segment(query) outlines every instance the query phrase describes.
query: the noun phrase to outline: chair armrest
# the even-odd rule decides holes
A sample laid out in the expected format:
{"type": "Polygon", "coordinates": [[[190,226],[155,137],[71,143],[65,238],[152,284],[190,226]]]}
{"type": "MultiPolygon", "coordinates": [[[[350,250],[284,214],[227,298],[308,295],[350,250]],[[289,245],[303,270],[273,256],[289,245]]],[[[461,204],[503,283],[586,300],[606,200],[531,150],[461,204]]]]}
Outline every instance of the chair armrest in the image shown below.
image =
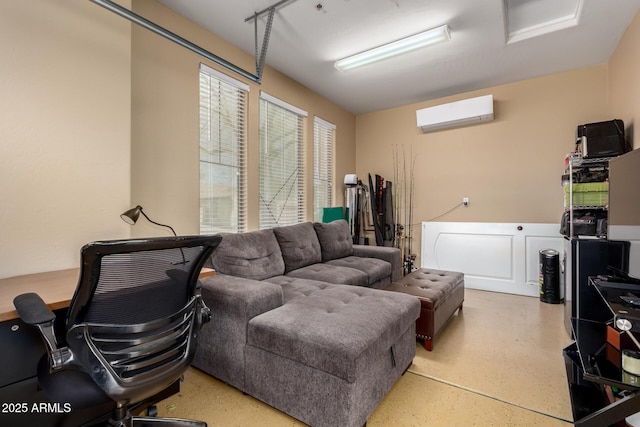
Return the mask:
{"type": "Polygon", "coordinates": [[[26,293],[17,296],[14,298],[13,303],[20,318],[26,323],[33,326],[44,323],[55,321],[55,314],[49,309],[41,298],[36,293],[26,293]]]}
{"type": "Polygon", "coordinates": [[[361,245],[353,244],[353,256],[363,257],[376,258],[389,262],[391,264],[392,270],[391,281],[393,282],[400,279],[402,271],[402,266],[400,256],[400,249],[392,247],[377,246],[361,245]]]}
{"type": "Polygon", "coordinates": [[[245,322],[258,315],[283,305],[283,296],[282,289],[279,285],[217,273],[214,277],[201,278],[202,285],[201,294],[206,305],[215,311],[227,312],[235,317],[241,316],[245,322]]]}
{"type": "Polygon", "coordinates": [[[211,310],[206,305],[202,299],[200,301],[201,306],[200,307],[199,313],[200,317],[200,322],[201,326],[205,325],[205,324],[210,322],[212,317],[211,312],[211,310]]]}
{"type": "Polygon", "coordinates": [[[54,324],[56,317],[54,313],[49,309],[39,295],[32,293],[25,293],[15,297],[13,303],[20,318],[26,323],[38,328],[46,345],[49,356],[51,371],[59,370],[67,364],[73,361],[73,356],[68,347],[58,348],[57,340],[55,335],[54,324]]]}

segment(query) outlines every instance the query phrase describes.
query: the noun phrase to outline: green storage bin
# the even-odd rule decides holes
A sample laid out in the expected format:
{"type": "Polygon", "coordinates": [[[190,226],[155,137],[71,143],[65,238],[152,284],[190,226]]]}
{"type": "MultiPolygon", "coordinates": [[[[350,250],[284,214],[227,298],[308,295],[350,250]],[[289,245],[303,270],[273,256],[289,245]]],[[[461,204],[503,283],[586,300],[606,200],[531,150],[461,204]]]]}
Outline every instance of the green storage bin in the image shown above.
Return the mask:
{"type": "MultiPolygon", "coordinates": [[[[594,182],[592,183],[577,183],[573,184],[573,206],[604,206],[608,204],[608,182],[594,182]]],[[[564,200],[565,206],[570,206],[569,198],[570,190],[570,184],[564,186],[564,200]]]]}
{"type": "Polygon", "coordinates": [[[341,207],[324,207],[322,214],[322,223],[326,223],[341,219],[347,219],[348,215],[348,208],[344,209],[341,207]]]}

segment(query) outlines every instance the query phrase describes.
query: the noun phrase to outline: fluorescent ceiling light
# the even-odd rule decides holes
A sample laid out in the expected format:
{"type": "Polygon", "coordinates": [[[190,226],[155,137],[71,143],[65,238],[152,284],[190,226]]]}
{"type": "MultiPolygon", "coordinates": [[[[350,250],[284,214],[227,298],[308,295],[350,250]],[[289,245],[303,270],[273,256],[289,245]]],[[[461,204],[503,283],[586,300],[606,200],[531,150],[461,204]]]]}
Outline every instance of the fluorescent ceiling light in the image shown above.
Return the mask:
{"type": "Polygon", "coordinates": [[[449,26],[445,24],[441,26],[371,49],[351,56],[337,61],[334,64],[336,68],[342,71],[348,70],[392,57],[418,49],[423,47],[441,42],[450,40],[449,26]]]}

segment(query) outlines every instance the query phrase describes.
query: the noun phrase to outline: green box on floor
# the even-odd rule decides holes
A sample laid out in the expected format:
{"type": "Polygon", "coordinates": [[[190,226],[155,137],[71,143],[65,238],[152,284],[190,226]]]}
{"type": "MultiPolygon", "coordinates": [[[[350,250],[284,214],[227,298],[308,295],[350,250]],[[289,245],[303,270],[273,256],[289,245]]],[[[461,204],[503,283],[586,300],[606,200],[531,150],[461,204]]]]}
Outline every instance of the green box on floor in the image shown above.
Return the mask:
{"type": "MultiPolygon", "coordinates": [[[[572,194],[573,204],[575,206],[604,206],[608,204],[608,184],[605,182],[595,182],[591,183],[577,183],[573,184],[572,194]]],[[[569,206],[570,185],[564,185],[564,200],[565,206],[569,206]]]]}

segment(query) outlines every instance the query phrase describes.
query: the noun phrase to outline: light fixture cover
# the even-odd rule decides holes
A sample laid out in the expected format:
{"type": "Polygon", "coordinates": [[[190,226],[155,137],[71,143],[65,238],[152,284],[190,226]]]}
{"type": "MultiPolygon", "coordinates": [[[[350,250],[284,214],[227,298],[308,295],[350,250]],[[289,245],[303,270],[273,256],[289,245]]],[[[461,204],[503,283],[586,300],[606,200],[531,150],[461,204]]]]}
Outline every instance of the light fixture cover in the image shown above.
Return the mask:
{"type": "Polygon", "coordinates": [[[335,62],[334,66],[341,71],[345,71],[412,51],[423,47],[450,40],[450,32],[447,24],[389,43],[348,57],[335,62]]]}

